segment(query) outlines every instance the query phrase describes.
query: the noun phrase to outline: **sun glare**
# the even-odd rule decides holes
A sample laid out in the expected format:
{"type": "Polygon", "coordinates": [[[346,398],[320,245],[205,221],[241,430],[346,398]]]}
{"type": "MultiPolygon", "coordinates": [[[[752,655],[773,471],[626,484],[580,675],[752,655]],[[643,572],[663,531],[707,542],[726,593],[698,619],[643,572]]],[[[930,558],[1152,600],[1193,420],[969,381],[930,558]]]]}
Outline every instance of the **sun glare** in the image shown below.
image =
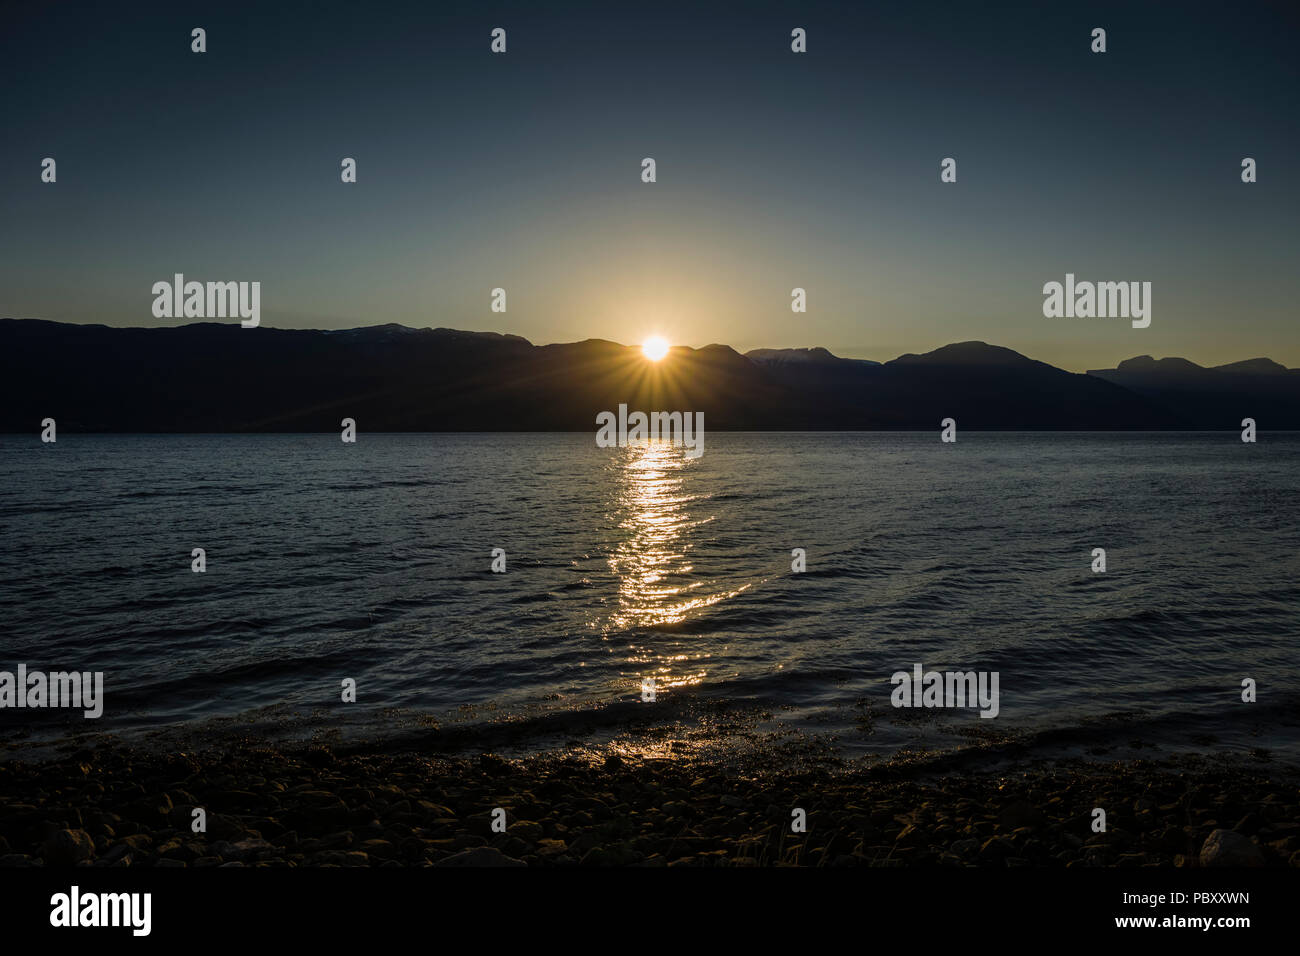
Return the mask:
{"type": "Polygon", "coordinates": [[[642,351],[646,358],[652,361],[659,361],[667,355],[669,350],[669,343],[663,338],[656,335],[645,340],[642,345],[642,351]]]}

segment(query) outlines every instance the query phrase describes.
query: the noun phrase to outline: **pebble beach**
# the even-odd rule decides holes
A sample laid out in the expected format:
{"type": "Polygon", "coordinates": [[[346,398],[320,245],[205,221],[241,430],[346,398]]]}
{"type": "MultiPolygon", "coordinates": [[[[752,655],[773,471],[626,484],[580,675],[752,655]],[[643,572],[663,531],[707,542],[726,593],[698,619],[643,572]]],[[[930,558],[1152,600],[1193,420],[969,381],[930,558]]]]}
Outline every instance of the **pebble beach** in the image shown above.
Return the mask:
{"type": "Polygon", "coordinates": [[[1113,867],[1300,866],[1300,771],[1267,763],[1184,757],[1162,760],[1056,761],[985,772],[896,765],[861,766],[822,755],[751,754],[733,761],[604,753],[437,757],[415,752],[337,751],[319,746],[288,750],[251,746],[208,752],[160,753],[110,743],[39,761],[11,758],[0,763],[0,866],[196,867],[283,866],[642,866],[1113,867]],[[202,808],[206,831],[194,832],[195,808],[202,808]],[[1093,830],[1098,808],[1106,812],[1106,831],[1093,830]],[[800,809],[805,831],[793,831],[800,809]]]}

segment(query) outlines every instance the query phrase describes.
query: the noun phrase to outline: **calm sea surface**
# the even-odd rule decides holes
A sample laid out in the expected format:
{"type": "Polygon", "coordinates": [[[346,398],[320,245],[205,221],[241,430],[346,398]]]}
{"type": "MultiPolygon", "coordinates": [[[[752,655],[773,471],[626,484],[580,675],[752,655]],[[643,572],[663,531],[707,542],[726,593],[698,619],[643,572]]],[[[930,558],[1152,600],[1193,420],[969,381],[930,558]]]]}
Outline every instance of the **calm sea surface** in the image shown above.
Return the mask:
{"type": "Polygon", "coordinates": [[[231,726],[273,737],[342,734],[369,738],[436,729],[445,742],[526,750],[663,727],[663,738],[706,743],[736,730],[815,734],[850,754],[951,751],[982,741],[1017,741],[1050,754],[1074,747],[1268,753],[1293,762],[1300,751],[1300,434],[1265,434],[1252,446],[1233,433],[1129,434],[960,433],[958,444],[940,444],[935,433],[709,434],[701,459],[664,445],[598,450],[592,434],[362,435],[354,446],[335,436],[62,436],[51,446],[32,436],[0,436],[0,669],[105,671],[105,715],[95,722],[57,712],[0,709],[0,741],[37,741],[72,729],[129,733],[231,726]],[[999,672],[1000,712],[893,709],[889,675],[919,663],[927,669],[999,672]],[[207,573],[191,573],[191,549],[206,548],[207,573]],[[357,680],[357,703],[340,703],[342,679],[357,680]],[[1242,678],[1258,682],[1258,703],[1241,702],[1242,678]],[[791,549],[806,549],[807,573],[791,573],[791,549]],[[1095,547],[1107,549],[1107,573],[1090,571],[1095,547]],[[507,573],[491,573],[493,548],[505,549],[507,573]],[[656,702],[641,702],[642,679],[656,680],[656,702]]]}

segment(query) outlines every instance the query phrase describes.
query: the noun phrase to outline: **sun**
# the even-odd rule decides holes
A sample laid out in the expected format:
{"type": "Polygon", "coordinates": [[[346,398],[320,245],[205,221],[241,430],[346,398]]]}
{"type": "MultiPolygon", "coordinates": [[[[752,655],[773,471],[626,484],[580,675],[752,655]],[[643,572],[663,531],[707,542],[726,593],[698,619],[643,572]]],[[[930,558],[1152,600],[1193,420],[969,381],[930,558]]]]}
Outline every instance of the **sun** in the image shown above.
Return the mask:
{"type": "Polygon", "coordinates": [[[668,354],[670,346],[668,342],[663,338],[659,336],[652,336],[644,341],[642,345],[642,351],[646,358],[656,362],[662,359],[668,354]]]}

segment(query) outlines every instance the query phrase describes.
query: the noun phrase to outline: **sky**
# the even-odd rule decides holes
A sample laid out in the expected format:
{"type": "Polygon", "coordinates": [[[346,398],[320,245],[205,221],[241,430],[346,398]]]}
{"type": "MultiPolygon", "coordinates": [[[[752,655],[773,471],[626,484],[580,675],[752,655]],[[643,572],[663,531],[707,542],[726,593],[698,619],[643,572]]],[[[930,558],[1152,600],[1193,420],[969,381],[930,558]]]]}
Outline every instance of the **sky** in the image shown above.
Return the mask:
{"type": "Polygon", "coordinates": [[[1072,371],[1109,367],[1132,355],[1181,356],[1209,366],[1264,355],[1300,367],[1300,168],[1299,5],[1292,3],[816,3],[640,3],[200,4],[26,4],[9,9],[0,38],[6,136],[0,155],[0,316],[137,326],[180,324],[152,316],[152,285],[180,273],[195,281],[261,281],[262,326],[333,329],[388,323],[514,333],[540,344],[598,338],[636,344],[654,333],[688,346],[825,347],[840,355],[881,360],[971,339],[1002,345],[1072,371]],[[1126,319],[1044,318],[1044,282],[1076,280],[1151,282],[1151,325],[1138,330],[1126,319]],[[207,30],[207,53],[191,53],[191,28],[207,30]],[[507,53],[490,53],[492,28],[506,29],[507,53]],[[340,182],[342,158],[357,160],[357,183],[340,182]],[[793,28],[807,30],[807,54],[790,51],[793,28]],[[1241,182],[1242,158],[1257,160],[1258,182],[1241,182]],[[792,288],[806,289],[807,313],[791,312],[792,288]],[[43,158],[57,160],[57,182],[40,182],[43,158]],[[940,162],[956,159],[957,182],[940,182],[940,162]],[[1107,30],[1107,52],[1091,53],[1093,28],[1107,30]],[[642,158],[655,158],[657,182],[641,182],[642,158]],[[492,312],[492,289],[506,289],[507,312],[492,312]]]}

